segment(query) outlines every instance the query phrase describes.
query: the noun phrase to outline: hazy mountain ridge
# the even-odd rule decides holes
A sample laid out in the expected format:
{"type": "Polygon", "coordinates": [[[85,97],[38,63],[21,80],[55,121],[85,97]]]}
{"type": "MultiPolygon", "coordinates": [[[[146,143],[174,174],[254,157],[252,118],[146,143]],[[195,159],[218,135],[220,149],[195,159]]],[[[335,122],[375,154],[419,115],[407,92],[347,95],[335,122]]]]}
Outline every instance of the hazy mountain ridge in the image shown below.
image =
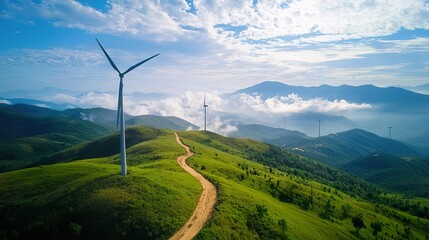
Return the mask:
{"type": "Polygon", "coordinates": [[[290,139],[286,141],[281,138],[271,140],[270,142],[278,144],[299,154],[305,156],[333,165],[341,165],[347,162],[367,155],[373,152],[378,151],[388,152],[393,155],[402,157],[411,156],[420,156],[417,152],[403,143],[389,139],[380,137],[372,133],[359,129],[353,129],[348,131],[342,132],[335,134],[331,134],[317,138],[303,139],[290,139]]]}
{"type": "Polygon", "coordinates": [[[277,96],[285,96],[294,93],[305,99],[315,98],[319,97],[332,101],[338,99],[345,99],[345,100],[357,103],[367,103],[384,104],[406,106],[410,107],[410,104],[420,106],[429,102],[429,95],[421,94],[397,87],[390,87],[384,88],[371,85],[352,86],[348,85],[335,86],[323,85],[316,87],[292,86],[278,82],[266,81],[259,84],[236,91],[234,94],[243,93],[252,94],[256,93],[262,95],[263,98],[267,98],[277,96]]]}
{"type": "Polygon", "coordinates": [[[298,154],[304,156],[333,165],[341,165],[356,158],[363,157],[373,152],[378,151],[388,152],[393,155],[402,157],[409,156],[419,156],[419,153],[405,144],[394,140],[383,138],[372,133],[359,129],[354,129],[343,132],[332,134],[318,138],[310,137],[301,132],[282,129],[283,128],[273,128],[266,126],[253,124],[255,125],[237,125],[237,131],[232,133],[231,136],[243,138],[248,138],[262,141],[276,145],[281,146],[298,154]]]}

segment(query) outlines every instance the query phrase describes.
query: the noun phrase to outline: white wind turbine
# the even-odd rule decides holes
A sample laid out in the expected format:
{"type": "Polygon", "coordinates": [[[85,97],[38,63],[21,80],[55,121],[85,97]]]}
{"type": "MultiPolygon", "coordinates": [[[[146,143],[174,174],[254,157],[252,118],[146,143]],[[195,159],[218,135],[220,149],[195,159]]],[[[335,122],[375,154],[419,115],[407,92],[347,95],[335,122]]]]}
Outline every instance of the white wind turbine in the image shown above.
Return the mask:
{"type": "Polygon", "coordinates": [[[207,110],[206,112],[208,105],[206,103],[206,94],[204,94],[204,101],[203,105],[204,109],[204,131],[206,131],[206,126],[207,114],[207,110]]]}
{"type": "Polygon", "coordinates": [[[121,175],[123,176],[127,175],[126,157],[125,130],[124,116],[123,105],[123,79],[125,75],[126,74],[146,62],[159,55],[159,53],[138,63],[128,68],[125,72],[121,73],[115,64],[105,50],[99,41],[96,39],[98,43],[111,65],[118,73],[120,78],[119,91],[118,99],[117,122],[117,128],[120,122],[120,139],[121,161],[121,175]]]}

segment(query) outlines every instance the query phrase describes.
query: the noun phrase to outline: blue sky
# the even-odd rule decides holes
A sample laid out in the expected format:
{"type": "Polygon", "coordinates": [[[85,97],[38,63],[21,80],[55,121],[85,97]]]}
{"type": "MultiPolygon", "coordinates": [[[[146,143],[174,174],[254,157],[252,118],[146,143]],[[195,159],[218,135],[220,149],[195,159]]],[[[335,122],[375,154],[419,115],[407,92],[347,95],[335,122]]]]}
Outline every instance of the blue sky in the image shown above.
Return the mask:
{"type": "Polygon", "coordinates": [[[336,85],[346,84],[353,85],[372,84],[380,86],[403,85],[412,86],[429,83],[429,2],[421,0],[365,0],[343,1],[313,0],[296,1],[290,0],[234,0],[226,1],[204,0],[179,0],[175,1],[145,0],[78,1],[62,0],[16,1],[0,0],[0,70],[1,92],[16,89],[40,89],[48,86],[83,91],[117,91],[118,77],[103,55],[95,40],[99,39],[122,72],[137,62],[157,53],[162,54],[128,74],[125,80],[125,91],[158,92],[174,92],[187,90],[228,92],[268,80],[280,81],[288,84],[310,86],[325,84],[336,85]]]}

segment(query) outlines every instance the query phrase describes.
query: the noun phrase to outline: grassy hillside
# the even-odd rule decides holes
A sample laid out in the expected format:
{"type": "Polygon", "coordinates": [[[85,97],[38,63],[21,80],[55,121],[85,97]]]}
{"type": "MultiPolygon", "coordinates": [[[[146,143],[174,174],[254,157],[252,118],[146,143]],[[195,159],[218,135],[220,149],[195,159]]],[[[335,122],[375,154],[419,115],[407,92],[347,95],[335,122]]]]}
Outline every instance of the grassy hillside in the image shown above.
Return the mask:
{"type": "Polygon", "coordinates": [[[140,116],[134,117],[130,119],[125,123],[129,126],[134,126],[136,125],[140,126],[144,126],[158,128],[164,128],[177,130],[198,129],[198,127],[191,123],[179,118],[172,116],[161,116],[147,115],[144,115],[140,116]]]}
{"type": "Polygon", "coordinates": [[[360,158],[348,163],[341,168],[364,179],[390,190],[410,195],[419,196],[429,198],[429,159],[417,158],[411,158],[403,159],[379,152],[362,158],[360,158]]]}
{"type": "Polygon", "coordinates": [[[256,140],[264,141],[268,142],[273,139],[282,139],[283,141],[287,141],[290,139],[296,140],[299,139],[307,139],[311,138],[302,133],[297,131],[293,131],[280,128],[275,128],[262,125],[258,124],[249,124],[245,125],[237,125],[237,131],[232,132],[230,135],[231,137],[244,138],[248,138],[256,140]]]}
{"type": "Polygon", "coordinates": [[[245,159],[246,152],[253,148],[257,151],[269,151],[269,146],[251,141],[226,138],[209,133],[195,132],[185,132],[180,134],[182,139],[196,154],[190,159],[190,163],[215,183],[219,190],[220,199],[210,221],[199,235],[197,239],[283,239],[287,238],[292,239],[352,239],[357,238],[374,239],[371,224],[383,226],[377,236],[387,239],[402,239],[412,236],[420,239],[429,235],[428,227],[429,221],[404,213],[382,204],[374,204],[363,200],[358,196],[353,197],[332,187],[313,181],[308,177],[302,177],[291,172],[287,173],[245,159]],[[362,229],[357,233],[352,223],[352,217],[362,216],[366,228],[362,229]],[[287,227],[283,227],[285,222],[287,227]]]}
{"type": "Polygon", "coordinates": [[[0,172],[21,168],[28,164],[75,144],[94,139],[108,133],[108,129],[102,126],[86,121],[64,117],[60,112],[28,105],[12,105],[0,110],[0,172]]]}
{"type": "MultiPolygon", "coordinates": [[[[0,239],[31,239],[35,237],[42,239],[134,239],[138,238],[149,239],[166,239],[179,229],[191,214],[199,197],[200,189],[199,183],[177,165],[176,158],[179,154],[184,154],[184,149],[176,143],[172,133],[158,131],[152,133],[152,137],[144,142],[136,144],[128,149],[129,175],[125,177],[120,176],[119,156],[115,155],[108,157],[43,166],[0,174],[0,239]]],[[[149,128],[141,131],[148,134],[149,128]]]]}
{"type": "MultiPolygon", "coordinates": [[[[83,159],[105,157],[110,156],[119,152],[120,151],[119,146],[119,132],[114,133],[91,142],[87,142],[79,144],[58,152],[48,157],[42,159],[36,162],[35,165],[46,164],[51,164],[61,162],[66,162],[83,159]]],[[[152,139],[157,136],[161,136],[166,134],[166,132],[157,129],[142,127],[132,127],[126,129],[126,147],[128,148],[137,144],[143,141],[146,141],[152,139]]]]}
{"type": "MultiPolygon", "coordinates": [[[[166,239],[186,222],[196,204],[201,189],[197,181],[179,167],[176,161],[177,156],[184,153],[184,149],[176,143],[172,132],[141,127],[128,129],[129,135],[139,139],[128,147],[129,174],[126,178],[119,175],[119,154],[109,155],[102,153],[114,145],[115,134],[75,149],[75,157],[86,151],[106,155],[96,158],[55,164],[0,174],[0,238],[27,239],[37,235],[42,238],[153,239],[166,239]]],[[[187,162],[215,183],[219,193],[219,199],[211,218],[196,239],[375,239],[374,235],[384,239],[423,239],[429,235],[429,221],[395,209],[387,204],[362,199],[367,197],[363,192],[344,189],[354,194],[348,194],[333,187],[338,182],[349,181],[354,188],[372,188],[374,197],[379,189],[369,184],[333,168],[266,144],[250,140],[227,138],[208,132],[179,132],[182,141],[195,153],[187,162]],[[366,226],[357,231],[353,224],[352,218],[359,227],[359,220],[366,226]],[[326,185],[319,181],[326,178],[326,185]],[[263,165],[257,162],[263,162],[271,166],[263,165]],[[375,228],[381,230],[373,234],[375,228]]],[[[429,206],[429,202],[421,199],[408,199],[413,203],[429,206]]],[[[387,194],[384,199],[403,199],[398,196],[387,194]]]]}

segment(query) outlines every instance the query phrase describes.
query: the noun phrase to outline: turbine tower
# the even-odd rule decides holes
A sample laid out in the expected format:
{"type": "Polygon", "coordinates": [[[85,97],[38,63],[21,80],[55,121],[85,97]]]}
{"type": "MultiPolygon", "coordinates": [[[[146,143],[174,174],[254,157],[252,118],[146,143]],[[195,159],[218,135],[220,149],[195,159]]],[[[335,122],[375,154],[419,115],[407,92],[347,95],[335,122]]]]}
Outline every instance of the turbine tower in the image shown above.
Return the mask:
{"type": "Polygon", "coordinates": [[[204,131],[206,131],[206,122],[207,112],[206,112],[208,105],[206,103],[206,94],[204,94],[204,101],[203,105],[204,109],[204,131]]]}
{"type": "Polygon", "coordinates": [[[319,121],[318,119],[319,126],[318,133],[318,137],[320,137],[321,127],[321,118],[319,115],[319,121]]]}
{"type": "Polygon", "coordinates": [[[123,79],[126,74],[146,62],[159,55],[159,53],[138,63],[130,67],[124,72],[121,73],[120,71],[103,47],[100,42],[96,39],[99,45],[110,63],[114,70],[118,72],[120,80],[119,87],[118,103],[117,118],[117,128],[120,123],[120,139],[121,161],[121,175],[123,176],[127,175],[126,156],[125,132],[124,114],[123,107],[123,79]]]}
{"type": "Polygon", "coordinates": [[[389,138],[391,141],[391,133],[392,127],[391,126],[387,127],[389,128],[389,138]]]}

